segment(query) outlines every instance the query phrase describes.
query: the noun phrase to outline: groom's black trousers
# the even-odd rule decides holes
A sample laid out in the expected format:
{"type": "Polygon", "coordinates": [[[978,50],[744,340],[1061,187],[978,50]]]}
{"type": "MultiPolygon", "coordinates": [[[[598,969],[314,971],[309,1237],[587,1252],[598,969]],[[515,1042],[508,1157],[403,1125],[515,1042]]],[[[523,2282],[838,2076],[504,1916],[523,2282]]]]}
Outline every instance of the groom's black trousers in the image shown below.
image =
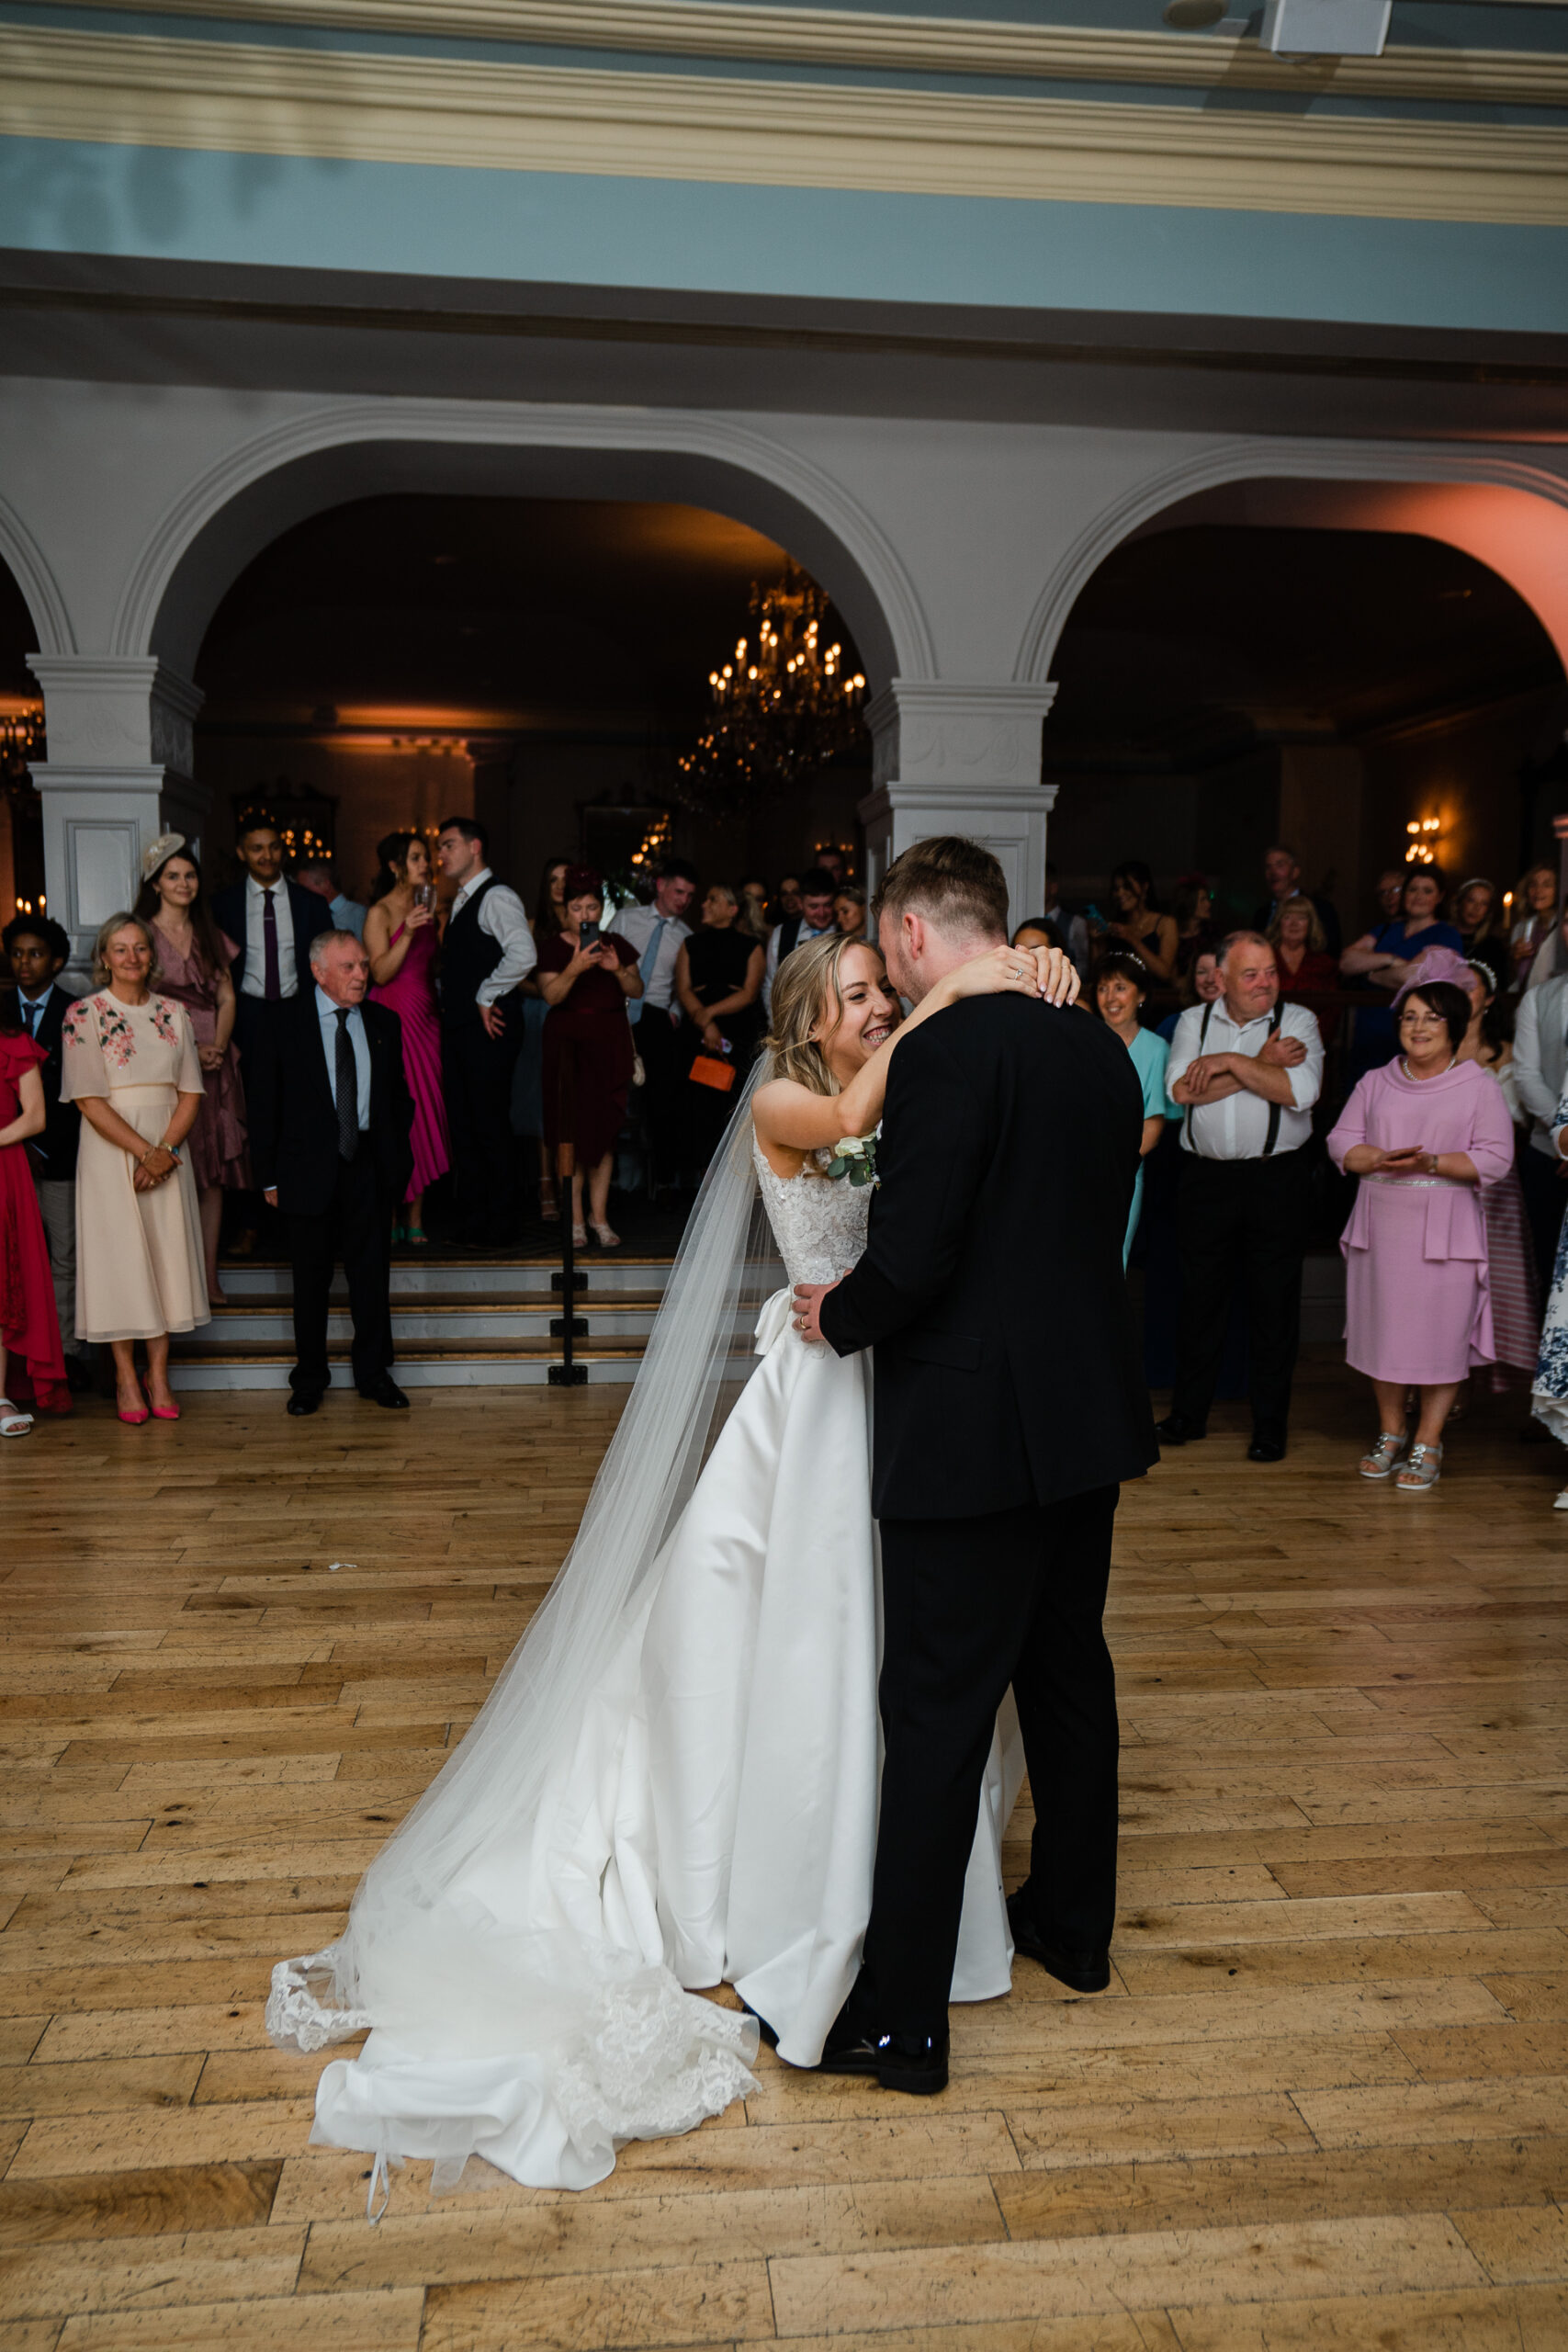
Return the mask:
{"type": "Polygon", "coordinates": [[[1110,1485],[1049,1506],[1032,1505],[969,1520],[881,1521],[886,1645],[879,1690],[886,1748],[874,1893],[874,1925],[852,2006],[874,2029],[918,2034],[944,2033],[967,1869],[997,1711],[1010,1681],[1016,1696],[1035,1813],[1028,1902],[1037,1923],[1065,1948],[1100,1951],[1110,1944],[1115,1907],[1118,1733],[1113,1670],[1102,1627],[1119,1486],[1110,1485]]]}

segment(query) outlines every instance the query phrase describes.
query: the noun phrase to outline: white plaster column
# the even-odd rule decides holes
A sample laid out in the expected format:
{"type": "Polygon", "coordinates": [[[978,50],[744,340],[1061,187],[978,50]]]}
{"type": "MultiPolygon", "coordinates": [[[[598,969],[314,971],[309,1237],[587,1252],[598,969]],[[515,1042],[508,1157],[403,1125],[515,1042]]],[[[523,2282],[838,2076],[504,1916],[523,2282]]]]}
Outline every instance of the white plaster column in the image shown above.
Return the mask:
{"type": "Polygon", "coordinates": [[[1047,820],[1057,787],[1041,783],[1042,725],[1055,695],[1056,684],[896,680],[867,708],[874,741],[874,789],[858,809],[866,835],[868,891],[875,888],[891,860],[918,840],[958,832],[981,842],[998,857],[1008,878],[1011,927],[1043,909],[1047,820]]]}
{"type": "Polygon", "coordinates": [[[163,831],[182,831],[198,851],[209,795],[193,780],[193,722],[204,697],[196,687],[152,658],[33,654],[28,661],[44,693],[49,758],[30,769],[42,798],[48,910],[73,936],[73,968],[85,967],[99,923],[135,900],[143,850],[163,831]]]}

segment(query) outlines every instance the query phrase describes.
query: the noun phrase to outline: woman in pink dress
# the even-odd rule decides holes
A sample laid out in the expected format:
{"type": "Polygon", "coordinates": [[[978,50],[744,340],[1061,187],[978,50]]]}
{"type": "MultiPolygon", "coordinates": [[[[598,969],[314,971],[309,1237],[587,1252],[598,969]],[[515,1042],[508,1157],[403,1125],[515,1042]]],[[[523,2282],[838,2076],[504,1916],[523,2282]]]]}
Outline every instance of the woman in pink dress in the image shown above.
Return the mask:
{"type": "Polygon", "coordinates": [[[160,993],[185,1005],[196,1041],[206,1088],[186,1149],[197,1186],[209,1304],[218,1307],[227,1304],[217,1272],[224,1190],[251,1188],[243,1087],[232,1037],[237,1002],[230,967],[238,950],[213,921],[205,899],[199,866],[179,834],[158,838],[143,855],[143,883],[133,911],[154,928],[160,993]]]}
{"type": "Polygon", "coordinates": [[[397,1012],[401,1023],[405,1071],[414,1106],[412,1137],[413,1169],[405,1200],[405,1220],[394,1227],[394,1238],[423,1248],[427,1240],[422,1216],[424,1190],[450,1168],[450,1148],[442,1089],[440,1025],[434,972],[438,935],[428,849],[419,834],[400,831],[378,843],[378,870],[365,923],[364,942],[372,970],[371,998],[397,1012]]]}
{"type": "Polygon", "coordinates": [[[1373,1381],[1380,1418],[1378,1441],[1359,1464],[1363,1477],[1386,1480],[1406,1454],[1405,1390],[1419,1390],[1419,1425],[1395,1482],[1404,1492],[1427,1491],[1440,1476],[1443,1430],[1458,1385],[1474,1366],[1495,1361],[1486,1229],[1480,1189],[1500,1182],[1513,1166],[1513,1129],[1499,1086],[1477,1062],[1458,1059],[1472,1017],[1468,995],[1452,983],[1440,980],[1412,985],[1400,1010],[1397,1057],[1360,1079],[1327,1143],[1336,1165],[1362,1180],[1340,1245],[1347,1261],[1347,1360],[1373,1381]]]}

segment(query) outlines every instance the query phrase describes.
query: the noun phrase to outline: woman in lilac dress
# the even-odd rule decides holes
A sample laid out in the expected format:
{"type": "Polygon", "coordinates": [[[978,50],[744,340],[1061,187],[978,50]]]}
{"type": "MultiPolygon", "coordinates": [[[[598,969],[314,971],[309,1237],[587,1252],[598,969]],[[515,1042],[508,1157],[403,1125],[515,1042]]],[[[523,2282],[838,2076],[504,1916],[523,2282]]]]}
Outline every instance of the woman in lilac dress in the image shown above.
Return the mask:
{"type": "Polygon", "coordinates": [[[1363,1477],[1386,1480],[1406,1454],[1405,1391],[1416,1385],[1420,1398],[1416,1437],[1395,1479],[1402,1492],[1425,1492],[1440,1476],[1443,1429],[1458,1385],[1474,1366],[1495,1361],[1486,1228],[1480,1200],[1481,1188],[1500,1182],[1513,1166],[1513,1128],[1499,1086],[1477,1062],[1458,1059],[1472,1016],[1469,997],[1453,983],[1441,980],[1413,985],[1400,1008],[1397,1058],[1361,1078],[1327,1142],[1335,1164],[1361,1180],[1341,1245],[1347,1263],[1347,1354],[1349,1364],[1371,1377],[1380,1416],[1378,1442],[1359,1464],[1363,1477]]]}
{"type": "Polygon", "coordinates": [[[400,831],[378,843],[378,870],[365,923],[364,943],[371,966],[371,998],[397,1013],[401,1023],[405,1072],[415,1109],[411,1139],[414,1161],[402,1221],[394,1227],[394,1238],[422,1248],[427,1242],[423,1216],[424,1190],[450,1168],[449,1139],[443,1097],[439,1016],[434,978],[438,930],[433,901],[429,852],[421,835],[400,831]]]}
{"type": "Polygon", "coordinates": [[[186,1006],[203,1073],[205,1092],[186,1146],[197,1190],[208,1298],[213,1307],[227,1304],[220,1281],[218,1264],[224,1189],[247,1190],[251,1187],[243,1094],[237,1051],[232,1042],[237,1003],[230,967],[238,949],[214,922],[206,904],[199,867],[181,835],[170,834],[152,842],[143,857],[143,884],[133,912],[153,926],[156,946],[156,983],[159,993],[186,1006]]]}

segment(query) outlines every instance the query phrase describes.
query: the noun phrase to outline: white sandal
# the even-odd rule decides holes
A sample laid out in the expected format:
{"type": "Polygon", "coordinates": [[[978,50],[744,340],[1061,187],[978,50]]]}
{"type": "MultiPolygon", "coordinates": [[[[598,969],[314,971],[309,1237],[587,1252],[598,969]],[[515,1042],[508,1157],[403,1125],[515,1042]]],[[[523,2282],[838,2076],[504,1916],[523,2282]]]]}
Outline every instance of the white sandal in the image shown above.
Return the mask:
{"type": "Polygon", "coordinates": [[[1385,1432],[1380,1433],[1374,1448],[1361,1457],[1359,1466],[1359,1476],[1370,1480],[1382,1480],[1388,1478],[1405,1452],[1408,1441],[1405,1432],[1385,1432]]]}
{"type": "Polygon", "coordinates": [[[1438,1481],[1444,1450],[1441,1445],[1418,1443],[1412,1447],[1407,1464],[1400,1472],[1395,1483],[1400,1491],[1414,1493],[1429,1490],[1438,1481]]]}
{"type": "Polygon", "coordinates": [[[603,1225],[593,1223],[592,1228],[602,1249],[609,1250],[619,1247],[621,1238],[607,1223],[603,1225]]]}
{"type": "Polygon", "coordinates": [[[34,1425],[33,1415],[22,1411],[7,1397],[0,1396],[0,1438],[16,1438],[27,1434],[34,1425]]]}

